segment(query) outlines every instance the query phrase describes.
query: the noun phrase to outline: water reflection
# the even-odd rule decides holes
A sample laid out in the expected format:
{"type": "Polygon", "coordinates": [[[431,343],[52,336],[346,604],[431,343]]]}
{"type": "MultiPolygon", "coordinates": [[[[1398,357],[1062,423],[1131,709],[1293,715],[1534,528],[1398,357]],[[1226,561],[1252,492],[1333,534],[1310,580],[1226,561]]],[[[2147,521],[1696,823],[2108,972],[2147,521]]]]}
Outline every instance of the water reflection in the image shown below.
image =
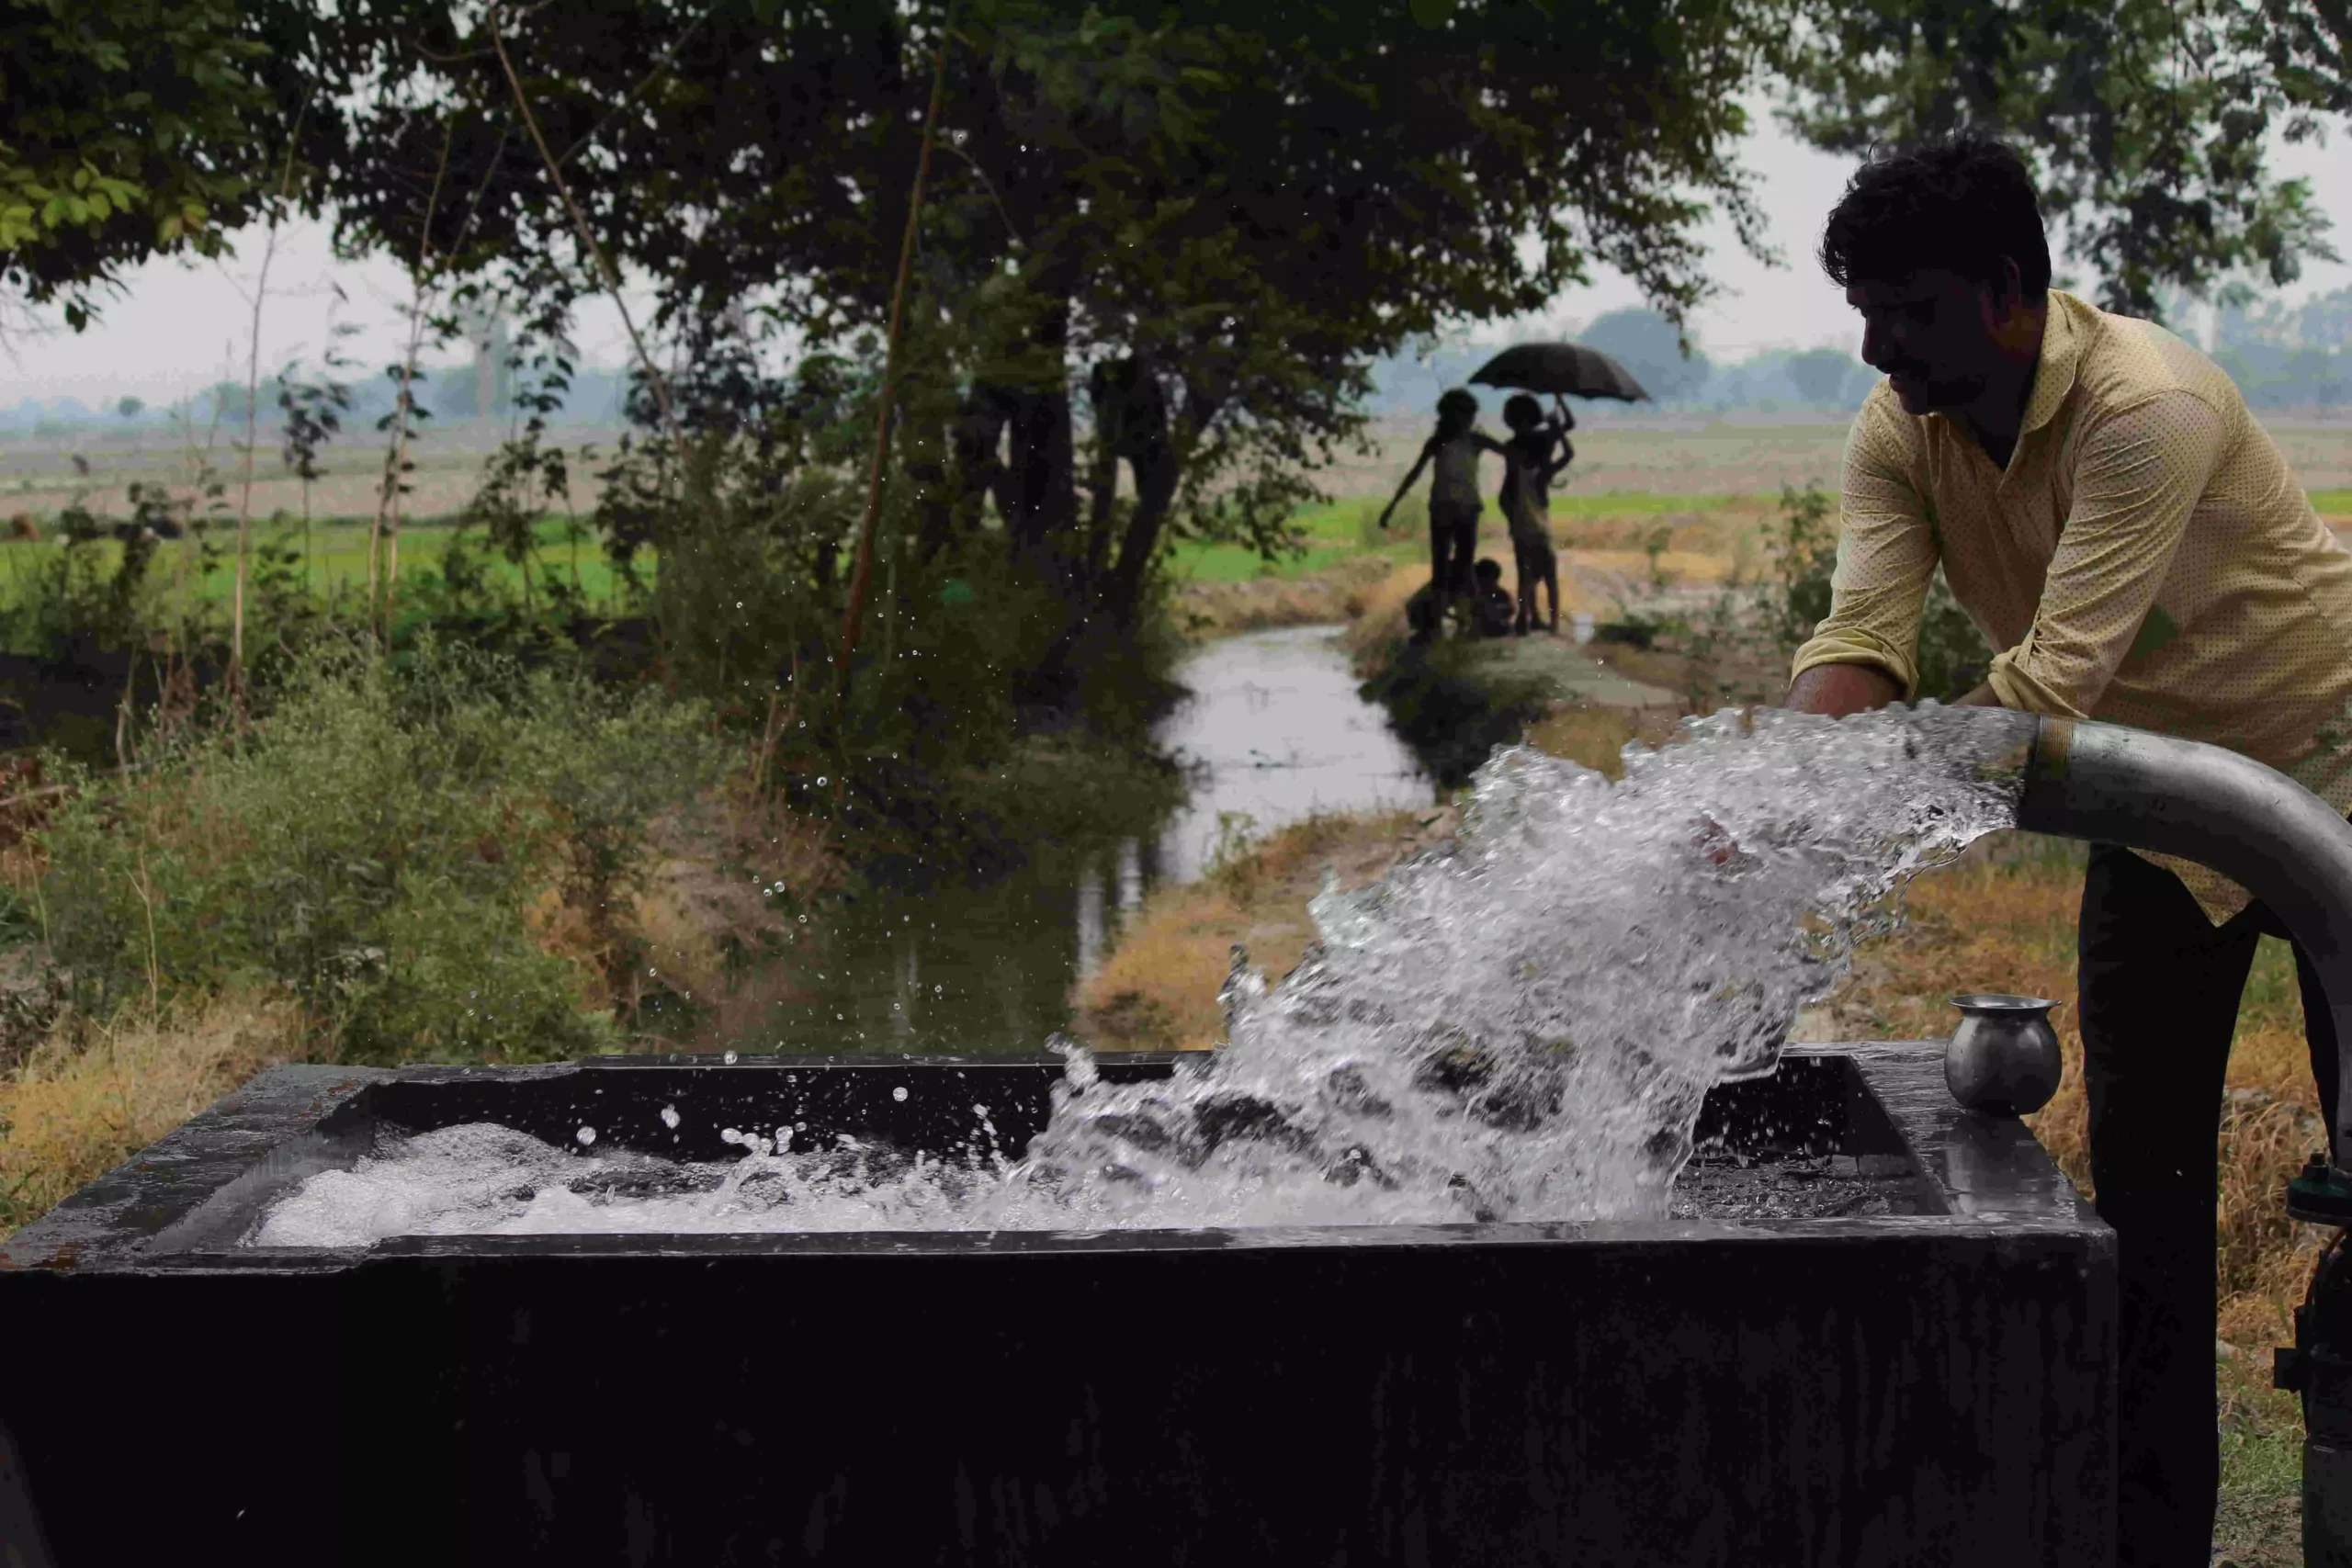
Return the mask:
{"type": "Polygon", "coordinates": [[[1181,671],[1192,695],[1161,727],[1160,743],[1193,764],[1193,793],[1159,831],[1111,840],[1039,842],[1018,870],[985,884],[877,889],[826,913],[821,953],[751,978],[751,1019],[708,1047],[794,1052],[1033,1052],[1069,1022],[1069,990],[1114,947],[1120,923],[1162,878],[1194,879],[1210,866],[1223,827],[1261,834],[1317,812],[1429,804],[1435,792],[1376,707],[1362,700],[1332,627],[1303,627],[1241,636],[1204,647],[1181,671]]]}
{"type": "Polygon", "coordinates": [[[1161,728],[1162,744],[1202,765],[1205,780],[1160,836],[1164,874],[1181,880],[1195,879],[1208,868],[1220,839],[1220,821],[1244,817],[1258,834],[1322,811],[1410,807],[1433,801],[1433,788],[1403,742],[1387,727],[1383,710],[1362,700],[1332,628],[1295,626],[1210,644],[1186,666],[1183,678],[1196,694],[1161,728]]]}

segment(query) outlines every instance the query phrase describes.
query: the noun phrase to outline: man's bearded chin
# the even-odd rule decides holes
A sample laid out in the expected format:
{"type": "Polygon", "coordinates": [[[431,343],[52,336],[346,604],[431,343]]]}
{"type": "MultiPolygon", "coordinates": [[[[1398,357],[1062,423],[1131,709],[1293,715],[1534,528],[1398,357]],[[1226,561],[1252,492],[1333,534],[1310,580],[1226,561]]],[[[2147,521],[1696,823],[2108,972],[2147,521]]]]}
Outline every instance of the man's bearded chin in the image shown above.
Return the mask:
{"type": "Polygon", "coordinates": [[[1932,379],[1922,368],[1898,367],[1889,372],[1889,381],[1905,412],[1915,416],[1956,411],[1973,402],[1984,391],[1984,378],[1963,375],[1932,379]]]}

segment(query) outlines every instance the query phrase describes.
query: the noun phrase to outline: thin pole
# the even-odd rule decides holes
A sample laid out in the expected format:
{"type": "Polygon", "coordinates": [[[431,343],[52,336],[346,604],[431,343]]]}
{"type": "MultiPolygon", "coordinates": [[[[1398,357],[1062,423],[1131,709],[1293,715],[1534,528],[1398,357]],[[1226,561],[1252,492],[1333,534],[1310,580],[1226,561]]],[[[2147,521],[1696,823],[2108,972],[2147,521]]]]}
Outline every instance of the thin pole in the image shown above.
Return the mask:
{"type": "Polygon", "coordinates": [[[588,223],[543,136],[504,44],[498,7],[493,4],[487,17],[492,40],[516,106],[582,246],[586,249],[623,324],[653,393],[662,422],[684,464],[687,456],[684,437],[676,420],[670,387],[652,359],[622,297],[621,280],[588,223]]]}
{"type": "Polygon", "coordinates": [[[865,502],[840,634],[836,717],[844,707],[851,681],[851,663],[860,637],[865,596],[869,588],[884,476],[889,450],[898,349],[936,126],[942,109],[948,31],[943,19],[932,87],[890,309],[877,426],[865,502]]]}

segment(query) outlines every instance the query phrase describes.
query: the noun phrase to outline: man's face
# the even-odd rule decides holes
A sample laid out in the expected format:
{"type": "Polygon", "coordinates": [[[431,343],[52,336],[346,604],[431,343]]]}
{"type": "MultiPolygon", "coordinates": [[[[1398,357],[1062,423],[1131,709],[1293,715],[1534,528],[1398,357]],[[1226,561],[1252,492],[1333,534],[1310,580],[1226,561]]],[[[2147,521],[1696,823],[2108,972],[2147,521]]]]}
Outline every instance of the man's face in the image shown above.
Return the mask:
{"type": "Polygon", "coordinates": [[[1892,389],[1905,412],[1915,416],[1962,409],[1980,398],[2001,358],[1995,331],[1998,321],[1990,290],[1953,272],[1931,268],[1894,283],[1862,282],[1847,290],[1847,300],[1861,314],[1864,324],[1862,360],[1890,378],[1892,389]]]}

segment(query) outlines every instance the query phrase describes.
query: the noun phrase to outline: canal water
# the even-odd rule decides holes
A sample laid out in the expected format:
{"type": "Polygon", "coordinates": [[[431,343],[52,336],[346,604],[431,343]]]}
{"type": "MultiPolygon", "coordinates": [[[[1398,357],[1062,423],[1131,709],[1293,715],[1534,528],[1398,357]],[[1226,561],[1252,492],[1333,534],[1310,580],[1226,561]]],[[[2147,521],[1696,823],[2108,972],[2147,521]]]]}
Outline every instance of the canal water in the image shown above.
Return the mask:
{"type": "Polygon", "coordinates": [[[1188,766],[1186,801],[1153,830],[1127,838],[1035,843],[1020,868],[976,886],[875,887],[825,912],[817,953],[794,955],[788,976],[752,976],[750,989],[774,993],[755,1012],[760,1022],[708,1047],[763,1053],[1033,1053],[1069,1022],[1069,995],[1075,982],[1097,965],[1148,889],[1164,880],[1193,880],[1212,866],[1221,846],[1262,835],[1318,812],[1405,807],[1433,803],[1436,790],[1375,705],[1362,700],[1335,626],[1287,627],[1221,639],[1198,649],[1178,672],[1190,695],[1159,728],[1159,743],[1188,766]]]}

